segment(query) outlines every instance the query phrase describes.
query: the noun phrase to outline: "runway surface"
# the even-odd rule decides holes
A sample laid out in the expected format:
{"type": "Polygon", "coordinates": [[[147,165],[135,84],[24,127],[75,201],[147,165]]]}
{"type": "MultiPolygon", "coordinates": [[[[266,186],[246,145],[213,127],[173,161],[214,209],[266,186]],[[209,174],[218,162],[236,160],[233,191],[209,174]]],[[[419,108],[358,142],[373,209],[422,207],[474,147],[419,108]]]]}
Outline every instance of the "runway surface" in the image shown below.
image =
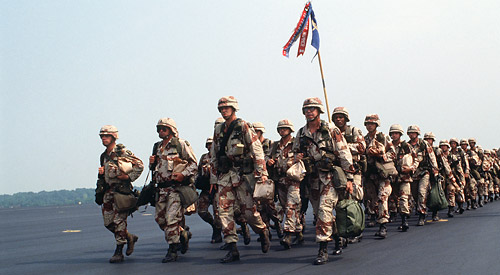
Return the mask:
{"type": "MultiPolygon", "coordinates": [[[[109,264],[108,259],[112,256],[115,246],[113,235],[104,228],[99,205],[85,205],[61,207],[12,209],[0,209],[0,274],[156,274],[160,273],[181,274],[316,274],[331,272],[339,274],[500,274],[500,201],[496,201],[476,210],[467,211],[450,219],[445,218],[445,212],[440,212],[441,222],[428,222],[424,227],[416,227],[417,216],[411,216],[409,232],[403,233],[397,231],[399,220],[388,226],[388,237],[382,241],[373,236],[376,228],[365,229],[363,242],[349,245],[340,256],[330,256],[330,262],[322,266],[313,266],[312,262],[316,256],[318,247],[314,240],[314,229],[312,225],[312,214],[307,214],[306,242],[289,250],[282,250],[274,230],[271,250],[267,254],[263,254],[253,232],[251,245],[245,246],[240,239],[238,243],[241,261],[224,265],[217,262],[226,254],[218,249],[221,244],[210,244],[211,228],[196,215],[186,217],[193,234],[190,244],[190,249],[185,255],[179,254],[178,262],[162,264],[161,260],[168,250],[163,233],[154,221],[154,208],[141,209],[128,219],[129,231],[139,236],[134,253],[119,264],[109,264]]],[[[334,244],[330,244],[329,253],[334,244]]]]}

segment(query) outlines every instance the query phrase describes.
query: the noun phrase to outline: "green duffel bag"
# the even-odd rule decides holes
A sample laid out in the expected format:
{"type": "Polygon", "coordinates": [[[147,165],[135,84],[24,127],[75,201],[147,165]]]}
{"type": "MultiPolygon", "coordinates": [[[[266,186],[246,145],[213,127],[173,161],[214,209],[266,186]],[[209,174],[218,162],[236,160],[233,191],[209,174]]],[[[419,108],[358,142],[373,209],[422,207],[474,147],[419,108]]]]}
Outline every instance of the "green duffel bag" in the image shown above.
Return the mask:
{"type": "Polygon", "coordinates": [[[433,211],[437,211],[441,210],[446,209],[448,208],[448,204],[445,193],[442,187],[442,182],[444,179],[440,176],[439,175],[437,180],[432,175],[431,178],[431,189],[427,198],[427,204],[426,204],[429,210],[433,211]]]}
{"type": "Polygon", "coordinates": [[[351,199],[345,199],[337,203],[336,209],[336,223],[338,232],[340,236],[345,238],[358,236],[364,231],[365,227],[365,215],[363,210],[361,206],[358,201],[351,199]]]}
{"type": "Polygon", "coordinates": [[[332,171],[332,179],[334,186],[335,189],[345,189],[347,185],[347,178],[342,168],[338,166],[332,166],[331,173],[332,171]]]}
{"type": "Polygon", "coordinates": [[[118,192],[114,192],[114,199],[116,207],[119,212],[123,212],[132,210],[136,209],[137,199],[137,198],[134,193],[124,194],[118,192]]]}
{"type": "Polygon", "coordinates": [[[178,186],[174,187],[177,192],[179,192],[182,208],[186,208],[194,203],[198,200],[198,194],[194,188],[190,185],[180,185],[182,186],[178,186]]]}

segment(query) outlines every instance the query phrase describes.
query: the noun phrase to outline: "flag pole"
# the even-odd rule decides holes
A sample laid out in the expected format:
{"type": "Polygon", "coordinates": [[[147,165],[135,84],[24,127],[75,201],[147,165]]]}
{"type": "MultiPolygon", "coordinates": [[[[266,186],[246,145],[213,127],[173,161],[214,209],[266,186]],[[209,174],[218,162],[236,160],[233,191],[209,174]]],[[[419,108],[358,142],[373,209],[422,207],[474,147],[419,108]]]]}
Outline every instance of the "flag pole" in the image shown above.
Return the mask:
{"type": "Polygon", "coordinates": [[[329,122],[331,122],[331,119],[329,107],[328,100],[325,83],[323,71],[322,66],[321,58],[319,48],[317,52],[318,58],[321,74],[322,82],[324,93],[325,98],[325,102],[327,110],[328,118],[329,122]]]}

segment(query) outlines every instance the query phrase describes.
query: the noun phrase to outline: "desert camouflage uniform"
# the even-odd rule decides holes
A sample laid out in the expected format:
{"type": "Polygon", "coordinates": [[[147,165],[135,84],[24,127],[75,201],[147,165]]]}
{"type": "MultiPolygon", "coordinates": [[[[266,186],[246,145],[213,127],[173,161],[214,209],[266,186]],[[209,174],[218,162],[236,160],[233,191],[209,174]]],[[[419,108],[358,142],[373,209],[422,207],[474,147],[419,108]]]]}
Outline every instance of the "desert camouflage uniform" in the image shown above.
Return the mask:
{"type": "Polygon", "coordinates": [[[304,158],[308,158],[314,165],[313,172],[306,177],[307,182],[307,186],[310,190],[310,200],[317,218],[316,229],[316,242],[327,242],[332,241],[332,235],[336,233],[335,219],[333,215],[333,211],[339,199],[339,195],[334,187],[332,179],[332,172],[319,169],[318,165],[327,152],[331,153],[335,156],[334,163],[342,167],[346,174],[348,180],[352,180],[354,169],[351,154],[346,141],[339,129],[334,125],[321,120],[321,127],[316,132],[311,133],[306,125],[299,130],[293,145],[293,151],[297,153],[304,153],[304,158]]]}
{"type": "Polygon", "coordinates": [[[117,144],[109,155],[105,150],[100,157],[103,161],[105,181],[110,187],[104,195],[102,209],[102,213],[105,227],[114,234],[117,245],[126,244],[128,235],[127,228],[127,218],[129,211],[121,212],[118,211],[114,199],[115,190],[122,186],[126,189],[130,189],[130,193],[132,190],[131,182],[135,181],[141,174],[144,167],[142,161],[129,150],[128,150],[121,144],[117,144]],[[121,173],[117,165],[119,156],[128,160],[132,165],[132,171],[128,175],[130,179],[130,182],[121,180],[116,177],[121,173]]]}
{"type": "Polygon", "coordinates": [[[482,173],[484,180],[484,186],[485,192],[484,190],[484,195],[491,198],[493,196],[494,192],[494,184],[492,175],[491,175],[493,167],[493,163],[491,158],[488,153],[483,153],[482,162],[481,169],[482,167],[482,173]]]}
{"type": "Polygon", "coordinates": [[[487,184],[486,180],[484,176],[483,161],[483,152],[476,146],[472,147],[472,145],[470,149],[469,160],[473,160],[469,163],[471,164],[474,163],[474,170],[478,173],[473,173],[473,175],[478,178],[476,178],[477,183],[478,195],[480,198],[488,195],[488,191],[487,184]]]}
{"type": "Polygon", "coordinates": [[[158,184],[159,195],[155,207],[155,219],[159,226],[165,232],[165,239],[168,244],[176,244],[180,243],[180,235],[183,230],[184,209],[181,204],[180,196],[174,187],[181,184],[171,179],[174,166],[174,159],[180,159],[188,162],[186,168],[181,172],[186,181],[197,175],[197,163],[196,158],[190,145],[187,141],[174,136],[165,145],[163,141],[158,142],[157,159],[157,164],[154,170],[154,181],[158,184]]]}
{"type": "Polygon", "coordinates": [[[397,203],[398,210],[401,214],[405,214],[410,215],[411,184],[412,180],[412,173],[406,173],[402,172],[403,159],[407,154],[412,155],[414,152],[412,147],[405,141],[401,141],[396,145],[393,144],[396,156],[394,160],[395,165],[398,171],[398,176],[395,182],[399,187],[398,196],[396,201],[397,203]]]}
{"type": "Polygon", "coordinates": [[[425,215],[426,211],[426,203],[429,190],[430,178],[430,173],[437,175],[438,170],[438,166],[436,158],[433,149],[429,144],[429,143],[419,138],[417,143],[413,144],[409,141],[409,145],[413,147],[416,155],[412,169],[414,172],[412,178],[413,181],[411,185],[412,189],[412,194],[417,205],[417,212],[420,214],[425,215]]]}
{"type": "Polygon", "coordinates": [[[475,149],[468,148],[466,152],[467,154],[467,158],[469,162],[470,171],[471,187],[471,197],[475,202],[477,195],[481,196],[483,191],[481,186],[484,184],[484,179],[481,177],[479,172],[481,164],[481,160],[475,149]]]}
{"type": "MultiPolygon", "coordinates": [[[[465,175],[466,173],[463,168],[463,164],[462,162],[465,158],[465,154],[461,148],[457,147],[455,150],[451,149],[448,157],[448,161],[451,167],[453,174],[455,178],[457,187],[456,194],[456,200],[458,203],[462,203],[466,201],[465,198],[466,178],[465,175]]],[[[468,169],[468,163],[467,166],[468,169]]]]}
{"type": "Polygon", "coordinates": [[[434,151],[438,164],[440,173],[445,179],[445,186],[443,186],[446,191],[447,200],[450,207],[456,207],[456,201],[455,197],[459,188],[456,181],[449,163],[448,158],[451,152],[444,152],[439,148],[435,148],[434,151]]]}
{"type": "Polygon", "coordinates": [[[231,166],[227,172],[221,171],[218,161],[217,154],[220,148],[220,144],[226,131],[226,123],[220,124],[215,128],[213,142],[211,150],[212,174],[217,175],[218,193],[218,204],[219,214],[222,224],[225,243],[235,243],[239,240],[236,233],[235,218],[241,216],[249,224],[256,233],[263,234],[267,229],[257,209],[252,197],[252,191],[255,180],[267,175],[265,160],[261,142],[258,141],[256,133],[247,122],[239,119],[229,137],[226,148],[223,148],[231,166]]]}
{"type": "Polygon", "coordinates": [[[283,144],[279,141],[275,141],[272,148],[276,147],[275,152],[271,152],[270,157],[276,161],[273,167],[277,174],[276,176],[278,179],[277,183],[278,196],[281,207],[285,210],[284,221],[284,231],[287,232],[294,233],[301,232],[302,228],[300,212],[301,207],[300,190],[300,182],[292,180],[286,176],[286,171],[292,166],[294,158],[294,154],[292,150],[293,144],[295,139],[293,138],[285,144],[283,144]]]}
{"type": "Polygon", "coordinates": [[[377,223],[382,224],[389,222],[390,216],[388,202],[389,197],[392,191],[391,180],[388,178],[384,178],[379,174],[375,165],[376,162],[383,163],[392,161],[395,155],[392,143],[388,141],[384,134],[378,131],[372,138],[369,134],[365,135],[366,151],[368,170],[365,175],[364,182],[367,198],[368,213],[377,215],[377,223]],[[377,156],[372,156],[367,153],[370,148],[373,148],[377,150],[378,154],[377,156]]]}
{"type": "Polygon", "coordinates": [[[353,192],[352,194],[353,198],[359,201],[363,200],[364,196],[362,181],[362,165],[359,163],[364,160],[365,156],[364,156],[366,145],[364,138],[360,129],[351,125],[347,125],[346,130],[342,133],[348,144],[353,160],[354,166],[356,171],[353,175],[353,192]]]}

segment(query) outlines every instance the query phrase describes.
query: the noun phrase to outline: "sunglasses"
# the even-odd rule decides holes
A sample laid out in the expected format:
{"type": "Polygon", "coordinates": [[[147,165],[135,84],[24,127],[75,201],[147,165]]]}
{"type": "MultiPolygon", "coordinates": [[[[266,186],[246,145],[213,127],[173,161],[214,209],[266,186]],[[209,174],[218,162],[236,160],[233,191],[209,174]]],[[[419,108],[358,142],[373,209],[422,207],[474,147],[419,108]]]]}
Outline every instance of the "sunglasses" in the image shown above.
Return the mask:
{"type": "Polygon", "coordinates": [[[157,126],[157,130],[158,134],[160,131],[165,131],[163,132],[167,131],[167,128],[169,127],[163,126],[157,126]]]}

